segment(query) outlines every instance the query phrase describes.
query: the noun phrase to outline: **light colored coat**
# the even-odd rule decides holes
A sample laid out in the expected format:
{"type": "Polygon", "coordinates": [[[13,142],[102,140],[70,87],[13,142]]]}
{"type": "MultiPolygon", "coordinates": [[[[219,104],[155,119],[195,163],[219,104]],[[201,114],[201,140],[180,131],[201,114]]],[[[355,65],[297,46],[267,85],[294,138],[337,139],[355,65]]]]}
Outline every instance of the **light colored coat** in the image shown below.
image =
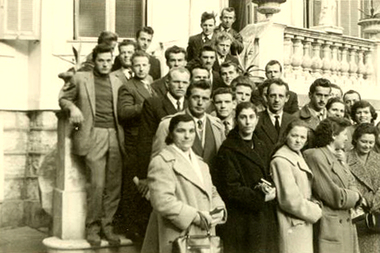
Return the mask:
{"type": "Polygon", "coordinates": [[[328,147],[321,147],[323,148],[309,149],[304,152],[305,160],[314,175],[313,184],[312,188],[314,196],[323,202],[322,214],[318,229],[318,250],[315,252],[324,253],[355,253],[359,252],[358,241],[356,227],[352,222],[351,215],[351,209],[356,206],[358,199],[358,190],[355,186],[354,178],[345,164],[339,161],[328,147]]]}
{"type": "MultiPolygon", "coordinates": [[[[170,253],[172,248],[171,242],[181,235],[185,233],[186,229],[191,225],[198,211],[211,211],[216,207],[221,207],[226,208],[216,189],[212,184],[208,166],[198,157],[193,153],[193,157],[197,159],[203,178],[203,183],[192,168],[192,164],[181,155],[173,146],[169,145],[160,154],[153,158],[149,166],[148,181],[153,211],[151,214],[142,249],[142,253],[170,253]]],[[[199,234],[204,235],[208,232],[202,230],[198,227],[192,226],[189,234],[199,234]]],[[[211,232],[215,234],[214,228],[211,232]]]]}
{"type": "Polygon", "coordinates": [[[313,223],[317,222],[322,217],[322,210],[317,203],[311,202],[311,186],[313,175],[302,156],[288,148],[285,144],[275,153],[270,164],[270,170],[275,184],[278,204],[277,212],[279,224],[279,247],[281,253],[291,253],[296,252],[309,253],[313,253],[313,223]]]}

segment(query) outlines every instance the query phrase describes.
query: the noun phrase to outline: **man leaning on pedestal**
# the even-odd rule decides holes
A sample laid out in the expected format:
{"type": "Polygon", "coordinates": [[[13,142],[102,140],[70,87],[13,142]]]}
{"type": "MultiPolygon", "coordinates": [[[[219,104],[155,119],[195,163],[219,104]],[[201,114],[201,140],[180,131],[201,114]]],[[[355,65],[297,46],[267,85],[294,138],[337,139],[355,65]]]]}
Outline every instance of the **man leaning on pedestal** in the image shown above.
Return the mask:
{"type": "Polygon", "coordinates": [[[89,179],[90,183],[87,192],[86,240],[93,246],[99,246],[101,242],[100,233],[102,233],[110,245],[118,245],[121,241],[113,232],[112,222],[119,204],[120,196],[123,144],[124,140],[122,128],[118,121],[116,106],[118,90],[122,83],[114,74],[110,74],[112,66],[112,48],[104,44],[99,44],[93,50],[93,60],[95,65],[93,71],[83,72],[77,72],[66,86],[61,89],[59,100],[59,104],[62,109],[70,113],[70,122],[73,126],[72,140],[73,144],[73,154],[80,156],[84,159],[85,165],[91,175],[89,179]]]}

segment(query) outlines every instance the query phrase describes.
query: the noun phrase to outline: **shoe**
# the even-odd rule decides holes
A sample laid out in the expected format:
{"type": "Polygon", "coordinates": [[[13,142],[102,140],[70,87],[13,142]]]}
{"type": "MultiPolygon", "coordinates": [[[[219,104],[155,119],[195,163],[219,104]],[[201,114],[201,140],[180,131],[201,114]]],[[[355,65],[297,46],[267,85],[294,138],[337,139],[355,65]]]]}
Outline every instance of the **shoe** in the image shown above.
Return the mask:
{"type": "Polygon", "coordinates": [[[119,237],[115,234],[114,234],[112,230],[113,230],[112,226],[108,226],[104,228],[103,229],[103,234],[105,238],[109,243],[109,245],[113,246],[117,246],[120,245],[121,242],[119,237]]]}
{"type": "Polygon", "coordinates": [[[94,247],[97,247],[101,245],[101,239],[99,235],[100,230],[100,226],[98,224],[94,223],[87,226],[86,231],[86,239],[89,244],[94,247]]]}

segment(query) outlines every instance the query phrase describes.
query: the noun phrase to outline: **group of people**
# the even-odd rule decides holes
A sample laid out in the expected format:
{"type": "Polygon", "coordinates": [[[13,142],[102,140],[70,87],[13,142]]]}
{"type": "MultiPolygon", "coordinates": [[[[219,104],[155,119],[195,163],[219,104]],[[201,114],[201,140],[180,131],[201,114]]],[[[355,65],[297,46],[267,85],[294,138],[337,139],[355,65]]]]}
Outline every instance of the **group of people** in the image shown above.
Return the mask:
{"type": "Polygon", "coordinates": [[[297,96],[282,78],[282,65],[276,60],[269,61],[265,68],[266,80],[262,82],[241,70],[236,56],[244,49],[241,35],[231,28],[235,18],[234,8],[224,8],[220,14],[221,25],[216,27],[215,14],[204,12],[201,18],[202,33],[190,37],[187,49],[173,45],[164,52],[169,72],[162,77],[159,60],[146,52],[154,35],[152,27],[144,27],[137,32],[135,40],[124,40],[118,44],[119,55],[113,57],[118,38],[113,32],[102,32],[94,49],[80,69],[64,73],[65,83],[59,95],[59,104],[68,114],[72,127],[73,153],[83,159],[89,175],[86,227],[86,239],[92,246],[99,246],[102,237],[112,245],[120,244],[119,232],[136,242],[142,241],[142,252],[171,252],[172,242],[178,237],[186,233],[198,235],[217,234],[223,239],[225,253],[313,252],[328,253],[380,252],[380,235],[370,232],[367,228],[355,225],[356,216],[363,213],[380,214],[380,154],[379,130],[374,124],[377,115],[372,105],[361,98],[359,92],[351,90],[343,94],[339,86],[324,78],[316,79],[310,86],[308,103],[300,108],[297,96]]]}

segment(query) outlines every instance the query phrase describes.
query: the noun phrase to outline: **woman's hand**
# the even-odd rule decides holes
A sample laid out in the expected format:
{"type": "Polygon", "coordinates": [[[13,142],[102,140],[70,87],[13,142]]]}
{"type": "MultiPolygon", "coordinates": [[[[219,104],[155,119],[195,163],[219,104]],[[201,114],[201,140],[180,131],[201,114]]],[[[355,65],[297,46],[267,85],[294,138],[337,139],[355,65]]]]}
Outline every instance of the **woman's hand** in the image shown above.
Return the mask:
{"type": "Polygon", "coordinates": [[[209,213],[205,211],[198,211],[196,217],[194,218],[193,223],[198,226],[204,230],[209,230],[209,229],[211,226],[213,219],[209,213]]]}
{"type": "Polygon", "coordinates": [[[266,190],[265,201],[265,202],[270,201],[276,198],[276,189],[274,187],[270,187],[272,188],[266,190]]]}
{"type": "Polygon", "coordinates": [[[223,221],[225,214],[224,210],[222,210],[218,212],[211,215],[212,219],[211,226],[215,226],[223,221]]]}

